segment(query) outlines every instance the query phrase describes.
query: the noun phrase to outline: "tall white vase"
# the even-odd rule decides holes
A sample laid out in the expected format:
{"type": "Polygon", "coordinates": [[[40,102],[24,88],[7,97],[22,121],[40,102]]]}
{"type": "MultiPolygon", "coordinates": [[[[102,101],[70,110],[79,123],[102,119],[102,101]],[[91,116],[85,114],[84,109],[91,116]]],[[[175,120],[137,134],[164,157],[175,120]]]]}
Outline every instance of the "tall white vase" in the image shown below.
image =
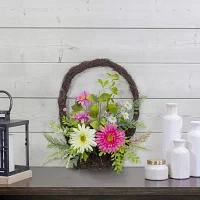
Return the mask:
{"type": "Polygon", "coordinates": [[[173,148],[173,140],[182,138],[181,137],[182,122],[182,118],[178,115],[177,110],[177,104],[175,103],[168,103],[166,104],[167,108],[167,113],[164,117],[163,115],[162,126],[162,158],[165,159],[167,164],[169,164],[170,156],[170,152],[173,148]]]}
{"type": "Polygon", "coordinates": [[[187,146],[189,150],[190,154],[190,174],[191,176],[200,177],[200,121],[192,121],[191,124],[191,128],[189,132],[188,132],[186,136],[187,142],[187,146]]]}
{"type": "MultiPolygon", "coordinates": [[[[9,172],[14,171],[15,170],[14,159],[14,134],[9,134],[9,172]]],[[[1,156],[0,158],[0,166],[1,164],[1,156]]]]}
{"type": "Polygon", "coordinates": [[[185,148],[185,143],[186,141],[182,139],[177,139],[179,140],[174,140],[174,148],[171,152],[170,163],[170,177],[176,179],[186,179],[190,177],[190,168],[189,153],[188,149],[185,148]]]}

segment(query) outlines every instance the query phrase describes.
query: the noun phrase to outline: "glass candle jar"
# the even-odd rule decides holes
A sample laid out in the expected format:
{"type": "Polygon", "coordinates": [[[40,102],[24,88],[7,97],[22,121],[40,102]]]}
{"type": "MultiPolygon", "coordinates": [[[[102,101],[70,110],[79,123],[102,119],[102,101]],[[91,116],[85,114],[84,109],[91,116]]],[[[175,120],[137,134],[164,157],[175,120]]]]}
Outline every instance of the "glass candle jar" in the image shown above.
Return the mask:
{"type": "Polygon", "coordinates": [[[145,178],[149,180],[164,180],[168,179],[168,166],[166,165],[166,161],[164,160],[147,160],[147,164],[145,168],[145,178]]]}

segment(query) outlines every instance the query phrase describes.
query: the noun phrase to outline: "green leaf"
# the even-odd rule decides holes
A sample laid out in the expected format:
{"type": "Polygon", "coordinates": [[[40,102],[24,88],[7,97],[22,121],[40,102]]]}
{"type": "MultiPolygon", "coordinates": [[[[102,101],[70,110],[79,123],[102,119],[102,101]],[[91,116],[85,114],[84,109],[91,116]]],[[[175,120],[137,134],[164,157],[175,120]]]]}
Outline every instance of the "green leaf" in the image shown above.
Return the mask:
{"type": "Polygon", "coordinates": [[[86,98],[89,100],[93,102],[97,102],[98,101],[97,97],[93,94],[91,94],[86,98]]]}
{"type": "Polygon", "coordinates": [[[88,156],[84,151],[82,155],[83,156],[83,160],[86,162],[88,158],[88,156]]]}
{"type": "Polygon", "coordinates": [[[78,104],[76,101],[75,105],[72,106],[72,110],[75,112],[78,112],[82,110],[83,108],[81,104],[78,104]]]}
{"type": "Polygon", "coordinates": [[[106,80],[103,85],[104,87],[110,83],[108,82],[110,81],[106,80]]]}
{"type": "Polygon", "coordinates": [[[98,79],[98,81],[103,87],[103,83],[102,79],[98,79]]]}
{"type": "Polygon", "coordinates": [[[116,83],[114,80],[111,86],[112,87],[114,87],[116,83]]]}
{"type": "Polygon", "coordinates": [[[100,125],[98,121],[94,121],[89,124],[93,127],[91,128],[94,128],[96,130],[100,129],[99,128],[99,124],[100,125]]]}
{"type": "Polygon", "coordinates": [[[112,89],[113,94],[117,95],[118,93],[118,88],[114,87],[112,89]]]}
{"type": "Polygon", "coordinates": [[[117,74],[115,74],[112,76],[113,80],[118,80],[119,79],[119,75],[117,74]]]}
{"type": "Polygon", "coordinates": [[[101,156],[105,153],[101,151],[99,154],[99,156],[101,156]]]}
{"type": "Polygon", "coordinates": [[[112,78],[114,76],[112,74],[108,73],[107,74],[108,76],[112,78]]]}
{"type": "Polygon", "coordinates": [[[93,106],[90,111],[89,114],[89,116],[95,119],[97,118],[99,111],[99,109],[97,105],[96,104],[94,105],[93,106]]]}
{"type": "Polygon", "coordinates": [[[110,94],[106,93],[102,93],[100,96],[99,100],[100,102],[104,102],[108,101],[111,96],[110,94]]]}
{"type": "Polygon", "coordinates": [[[108,103],[107,108],[111,113],[115,115],[116,113],[117,115],[118,110],[117,106],[114,104],[109,104],[108,103]]]}
{"type": "Polygon", "coordinates": [[[103,126],[106,126],[108,122],[107,121],[105,118],[102,118],[101,123],[103,126]]]}
{"type": "Polygon", "coordinates": [[[113,98],[109,98],[109,102],[110,100],[113,104],[115,102],[113,98]]]}

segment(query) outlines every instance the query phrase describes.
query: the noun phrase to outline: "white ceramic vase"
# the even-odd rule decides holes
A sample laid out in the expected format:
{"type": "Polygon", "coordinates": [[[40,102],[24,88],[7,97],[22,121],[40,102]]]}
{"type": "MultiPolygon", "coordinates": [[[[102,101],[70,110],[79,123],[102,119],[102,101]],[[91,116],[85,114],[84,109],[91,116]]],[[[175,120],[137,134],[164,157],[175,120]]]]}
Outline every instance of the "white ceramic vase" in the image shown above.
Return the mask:
{"type": "Polygon", "coordinates": [[[200,121],[192,121],[191,124],[191,128],[189,132],[188,132],[186,136],[187,142],[187,146],[189,150],[190,154],[190,174],[191,176],[200,177],[200,121]]]}
{"type": "Polygon", "coordinates": [[[177,110],[177,104],[175,103],[168,103],[166,104],[167,108],[167,113],[164,117],[163,115],[162,126],[162,158],[165,159],[167,164],[169,164],[170,157],[170,153],[173,148],[173,140],[182,138],[181,137],[182,122],[182,118],[178,115],[177,110]]]}
{"type": "Polygon", "coordinates": [[[186,179],[190,177],[190,166],[189,153],[188,149],[185,148],[185,143],[186,141],[182,139],[176,139],[178,140],[174,140],[174,148],[171,152],[170,161],[170,177],[176,179],[186,179]]]}

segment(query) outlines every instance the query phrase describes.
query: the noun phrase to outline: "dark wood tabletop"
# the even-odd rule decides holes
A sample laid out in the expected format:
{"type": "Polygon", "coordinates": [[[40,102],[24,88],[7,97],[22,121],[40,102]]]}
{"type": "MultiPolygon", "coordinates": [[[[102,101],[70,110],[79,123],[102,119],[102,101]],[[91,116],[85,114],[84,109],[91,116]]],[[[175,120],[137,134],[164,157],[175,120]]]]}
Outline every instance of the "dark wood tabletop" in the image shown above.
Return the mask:
{"type": "Polygon", "coordinates": [[[178,180],[170,179],[163,181],[149,181],[144,179],[144,168],[138,167],[130,167],[124,168],[124,171],[118,175],[113,170],[79,170],[54,167],[32,167],[33,177],[29,179],[16,183],[12,184],[8,186],[4,185],[0,185],[0,196],[4,199],[38,199],[59,199],[57,200],[66,199],[86,200],[93,199],[97,200],[110,199],[121,200],[132,199],[137,200],[154,199],[154,200],[161,199],[163,200],[168,199],[184,200],[182,199],[193,199],[200,200],[200,178],[192,178],[184,180],[178,180]]]}

